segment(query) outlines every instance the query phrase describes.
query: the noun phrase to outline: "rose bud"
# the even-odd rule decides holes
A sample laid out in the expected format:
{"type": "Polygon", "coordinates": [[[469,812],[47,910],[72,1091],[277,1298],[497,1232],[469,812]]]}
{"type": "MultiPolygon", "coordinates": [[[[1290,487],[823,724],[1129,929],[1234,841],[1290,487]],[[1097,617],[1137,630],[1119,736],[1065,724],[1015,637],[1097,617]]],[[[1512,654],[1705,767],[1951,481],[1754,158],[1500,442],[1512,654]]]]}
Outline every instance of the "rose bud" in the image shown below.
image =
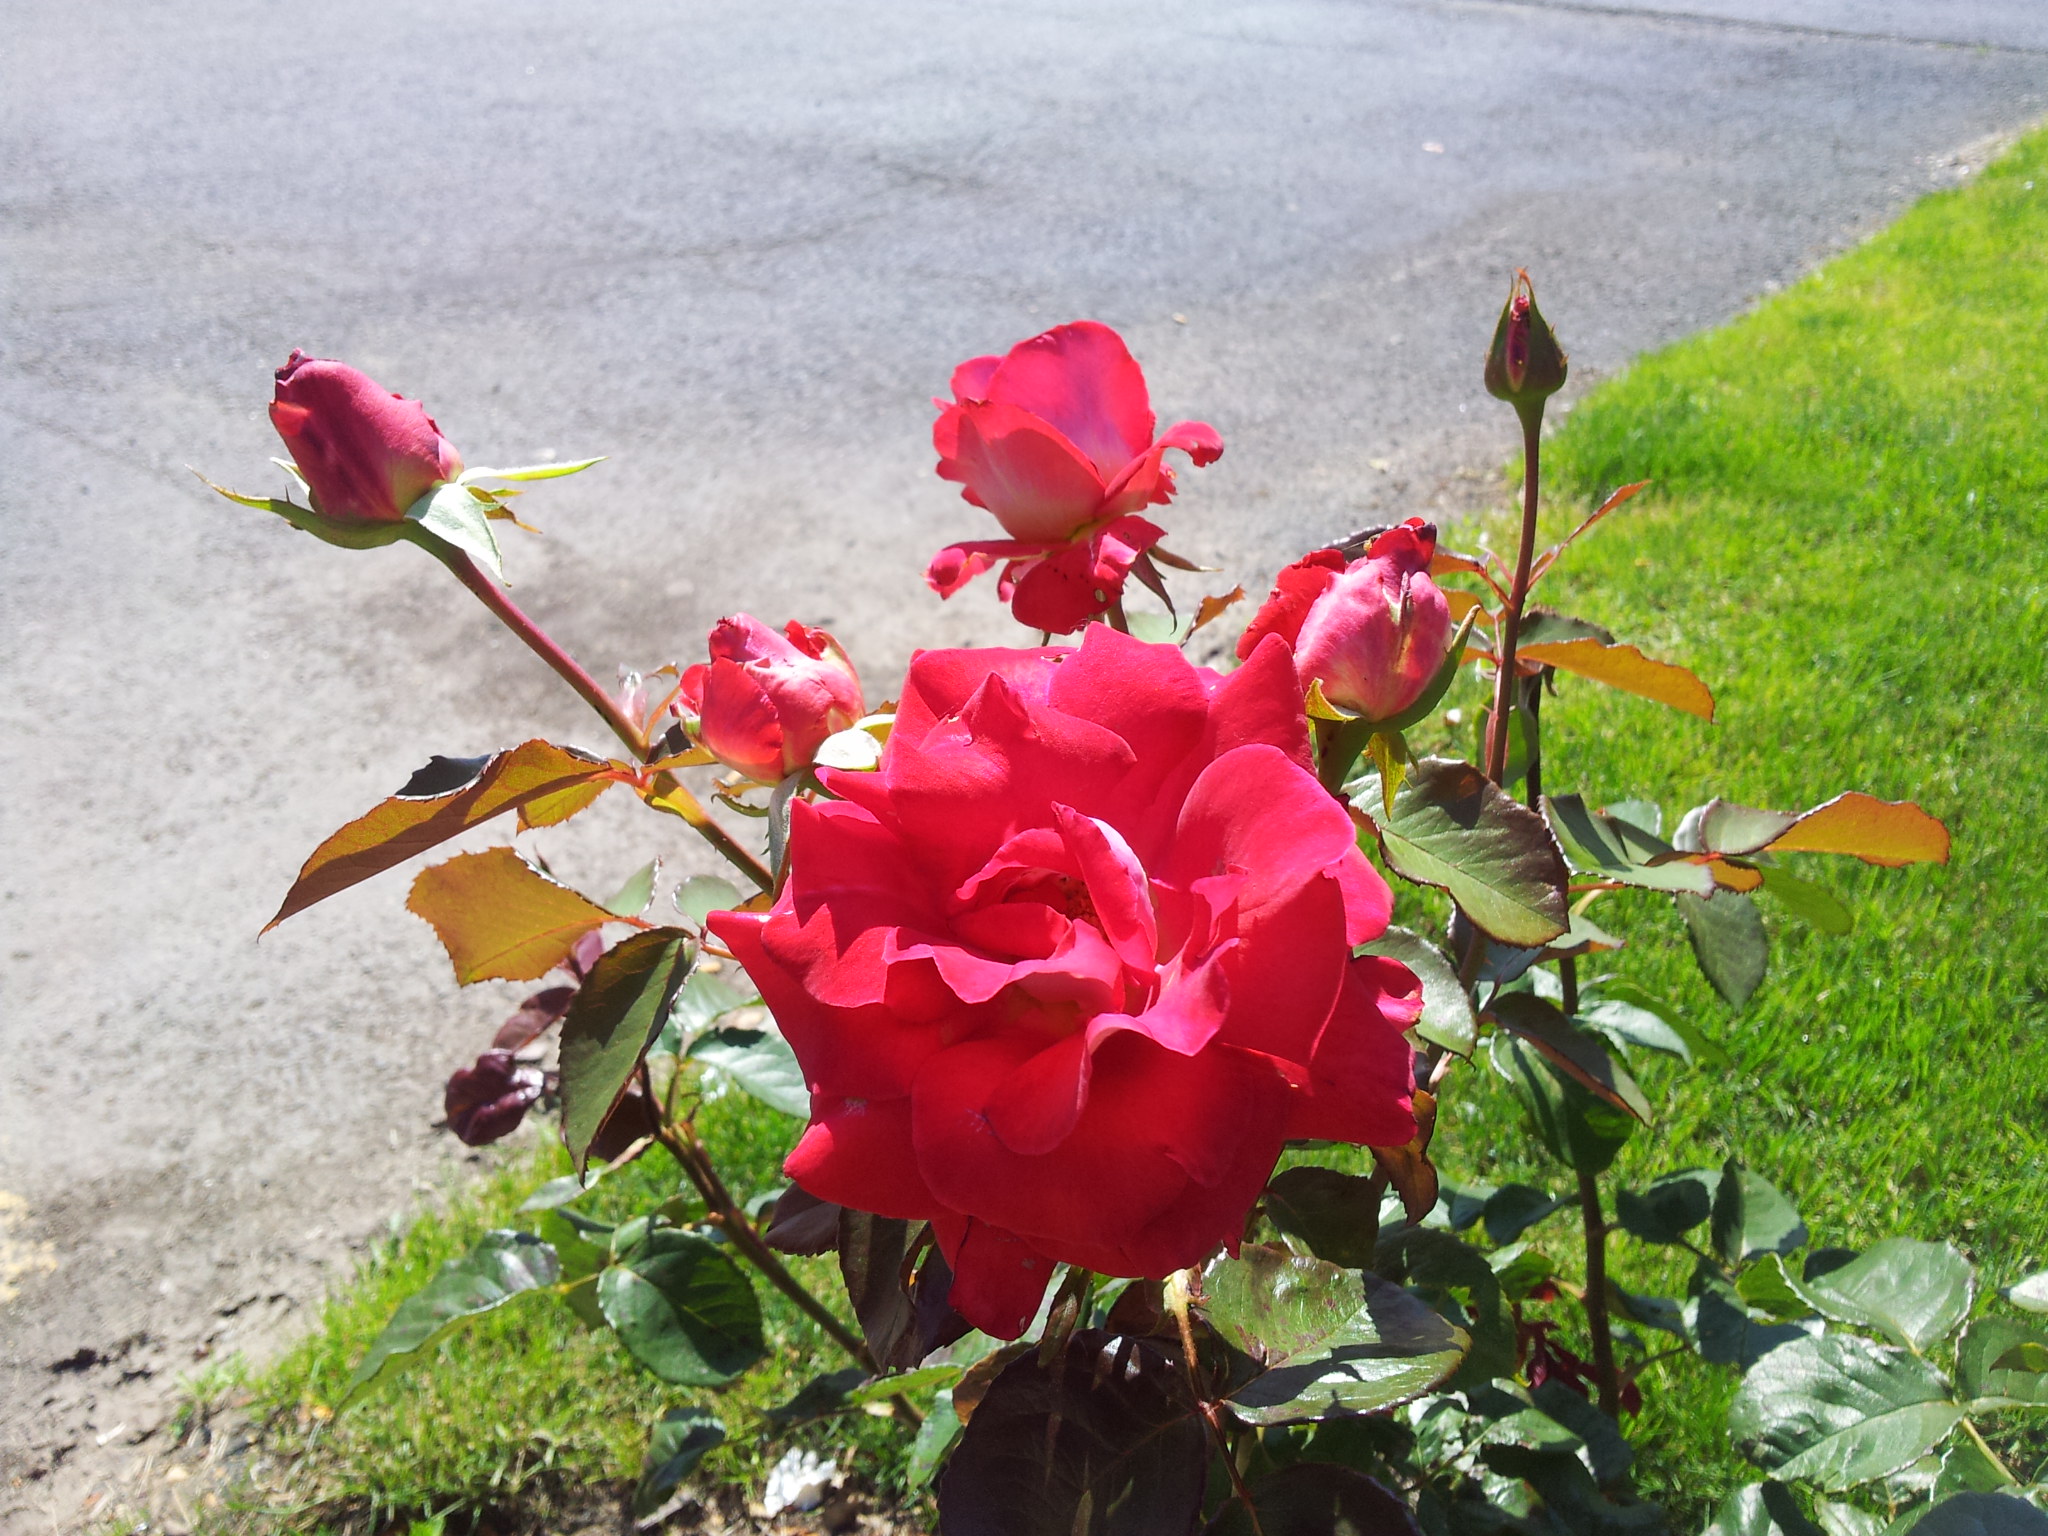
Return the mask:
{"type": "Polygon", "coordinates": [[[1134,564],[1148,582],[1156,578],[1146,555],[1163,534],[1138,512],[1170,501],[1176,484],[1163,456],[1179,448],[1200,468],[1222,455],[1223,441],[1208,423],[1180,421],[1155,439],[1156,422],[1142,371],[1117,333],[1099,322],[1079,321],[1054,328],[1014,346],[1006,355],[972,358],[953,371],[953,402],[943,402],[933,432],[940,477],[963,485],[962,498],[994,515],[1009,538],[965,543],[940,552],[927,571],[927,582],[944,598],[999,560],[1007,560],[1004,596],[1021,622],[1054,632],[1069,633],[1115,607],[1134,564]]]}
{"type": "Polygon", "coordinates": [[[721,620],[709,635],[710,662],[686,669],[679,683],[682,702],[697,719],[692,735],[723,764],[750,779],[771,784],[810,764],[825,738],[856,723],[865,712],[861,688],[850,659],[830,634],[792,620],[781,635],[750,616],[743,614],[721,620]]]}
{"type": "Polygon", "coordinates": [[[461,474],[464,462],[419,401],[410,401],[386,390],[360,371],[334,360],[310,358],[295,350],[285,367],[278,370],[270,416],[307,485],[314,512],[333,521],[347,523],[394,523],[403,520],[413,503],[436,486],[461,474]]]}
{"type": "Polygon", "coordinates": [[[1496,329],[1484,368],[1485,388],[1495,397],[1521,407],[1539,404],[1564,386],[1569,362],[1535,303],[1532,284],[1525,269],[1518,270],[1496,329]]]}
{"type": "Polygon", "coordinates": [[[1376,538],[1361,558],[1347,566],[1337,549],[1319,550],[1280,572],[1272,593],[1239,642],[1238,655],[1247,658],[1267,634],[1278,633],[1290,643],[1302,688],[1317,683],[1326,702],[1375,723],[1393,720],[1415,705],[1437,679],[1454,640],[1454,628],[1445,596],[1427,574],[1437,539],[1434,525],[1412,518],[1376,538]]]}

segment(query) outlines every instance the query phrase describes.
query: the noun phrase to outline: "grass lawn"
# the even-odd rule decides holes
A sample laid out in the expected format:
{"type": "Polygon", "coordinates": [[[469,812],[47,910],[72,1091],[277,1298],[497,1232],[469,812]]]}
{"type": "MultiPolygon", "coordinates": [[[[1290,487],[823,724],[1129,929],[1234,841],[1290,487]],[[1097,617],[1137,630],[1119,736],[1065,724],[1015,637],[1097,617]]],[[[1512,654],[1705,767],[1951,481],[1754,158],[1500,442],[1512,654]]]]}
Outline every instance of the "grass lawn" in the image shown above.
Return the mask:
{"type": "MultiPolygon", "coordinates": [[[[1699,978],[1669,900],[1629,892],[1602,901],[1598,921],[1638,940],[1607,967],[1677,1001],[1737,1059],[1732,1073],[1650,1068],[1662,1121],[1628,1147],[1615,1171],[1625,1184],[1737,1154],[1793,1195],[1818,1242],[1860,1247],[1889,1234],[1953,1241],[1995,1285],[2048,1263],[2048,133],[2034,133],[1970,187],[1927,198],[1893,227],[1727,327],[1673,346],[1590,394],[1545,449],[1556,504],[1581,509],[1618,483],[1652,477],[1656,486],[1573,548],[1541,597],[1697,672],[1717,694],[1715,726],[1568,678],[1544,714],[1545,788],[1583,791],[1590,803],[1648,797],[1674,818],[1716,792],[1745,804],[1797,810],[1850,788],[1920,801],[1953,831],[1952,863],[1893,872],[1812,855],[1791,862],[1844,897],[1856,919],[1848,938],[1825,938],[1761,900],[1773,933],[1771,975],[1738,1019],[1699,978]]],[[[1695,1513],[1747,1475],[1720,1430],[1734,1375],[1683,1361],[1651,1373],[1637,1440],[1648,1494],[1695,1513]]],[[[1444,1158],[1451,1171],[1503,1181],[1532,1173],[1505,1091],[1466,1073],[1444,1158]]],[[[1627,1236],[1615,1239],[1619,1276],[1682,1288],[1683,1273],[1627,1236]]],[[[1565,1214],[1536,1232],[1564,1244],[1565,1214]]]]}
{"type": "MultiPolygon", "coordinates": [[[[1729,326],[1649,358],[1584,401],[1547,448],[1556,505],[1576,508],[1619,481],[1653,477],[1657,485],[1574,550],[1542,596],[1700,673],[1720,700],[1717,726],[1567,679],[1545,715],[1546,783],[1596,802],[1656,798],[1670,818],[1716,791],[1748,804],[1799,809],[1849,787],[1922,802],[1955,833],[1951,865],[1893,872],[1806,856],[1798,873],[1829,883],[1855,911],[1854,933],[1829,940],[1773,912],[1772,976],[1735,1019],[1698,977],[1669,903],[1624,893],[1602,904],[1600,922],[1638,939],[1611,967],[1682,1004],[1738,1061],[1727,1073],[1648,1069],[1662,1122],[1629,1147],[1616,1171],[1626,1184],[1736,1153],[1794,1195],[1818,1242],[1860,1245],[1890,1233],[1951,1240],[1974,1256],[1993,1285],[2048,1263],[2048,426],[2048,134],[2033,135],[1969,187],[1928,199],[1887,232],[1729,326]]],[[[318,1418],[397,1302],[513,1205],[551,1166],[503,1173],[450,1216],[423,1220],[328,1308],[323,1329],[253,1384],[260,1404],[277,1410],[283,1447],[305,1449],[290,1498],[417,1509],[501,1498],[544,1470],[570,1480],[635,1476],[648,1421],[687,1397],[635,1372],[612,1341],[579,1334],[558,1308],[508,1308],[343,1420],[318,1418]]],[[[1735,1377],[1680,1362],[1652,1369],[1637,1438],[1645,1493],[1672,1503],[1684,1530],[1744,1472],[1720,1423],[1735,1377]]],[[[706,1471],[759,1482],[764,1449],[753,1414],[837,1362],[793,1312],[767,1301],[779,1355],[719,1403],[735,1435],[706,1471]]],[[[1454,1178],[1537,1177],[1507,1095],[1482,1067],[1451,1080],[1441,1160],[1454,1178]]],[[[725,1100],[712,1107],[709,1135],[741,1190],[767,1188],[793,1123],[725,1100]]],[[[901,1429],[858,1415],[813,1428],[810,1442],[885,1482],[900,1464],[901,1429]]],[[[1659,1253],[1619,1237],[1614,1258],[1624,1284],[1673,1293],[1683,1279],[1659,1253]]],[[[668,1170],[657,1155],[607,1189],[597,1209],[647,1202],[668,1170]]],[[[1532,1234],[1566,1247],[1565,1215],[1532,1234]]]]}

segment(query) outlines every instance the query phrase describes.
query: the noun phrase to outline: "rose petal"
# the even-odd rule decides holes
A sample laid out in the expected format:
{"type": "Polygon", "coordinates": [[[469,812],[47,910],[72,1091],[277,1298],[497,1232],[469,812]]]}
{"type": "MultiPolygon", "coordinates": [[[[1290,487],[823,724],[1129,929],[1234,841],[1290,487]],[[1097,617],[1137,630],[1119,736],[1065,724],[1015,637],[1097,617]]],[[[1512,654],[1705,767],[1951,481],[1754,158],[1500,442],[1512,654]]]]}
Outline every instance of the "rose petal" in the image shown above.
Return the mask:
{"type": "Polygon", "coordinates": [[[1117,332],[1095,321],[1080,321],[1055,327],[1012,348],[986,384],[986,399],[1017,407],[1049,423],[1091,460],[1105,482],[1152,444],[1155,422],[1143,373],[1117,332]]]}
{"type": "Polygon", "coordinates": [[[1236,650],[1240,659],[1248,658],[1267,634],[1278,634],[1292,647],[1315,599],[1328,590],[1347,565],[1341,551],[1333,548],[1313,552],[1278,572],[1272,592],[1239,639],[1236,650]]]}
{"type": "Polygon", "coordinates": [[[911,1107],[909,1098],[866,1099],[813,1095],[811,1122],[784,1163],[784,1172],[803,1189],[819,1199],[894,1219],[913,1220],[928,1217],[937,1206],[918,1169],[911,1137],[911,1107]]]}
{"type": "Polygon", "coordinates": [[[1224,446],[1220,435],[1208,423],[1187,421],[1174,424],[1157,442],[1115,472],[1102,498],[1103,515],[1138,512],[1147,506],[1168,503],[1175,490],[1175,475],[1164,463],[1164,455],[1170,448],[1188,452],[1195,467],[1205,467],[1221,456],[1224,446]]]}
{"type": "Polygon", "coordinates": [[[1061,540],[1095,518],[1103,493],[1103,478],[1079,449],[1048,422],[1014,406],[991,402],[953,406],[955,445],[953,454],[941,460],[937,470],[943,479],[964,483],[964,498],[989,510],[1014,539],[1061,540]]]}
{"type": "Polygon", "coordinates": [[[1313,1051],[1308,1082],[1294,1094],[1286,1127],[1289,1138],[1333,1139],[1381,1147],[1404,1146],[1417,1132],[1412,1110],[1413,1052],[1402,1031],[1419,1010],[1419,982],[1398,964],[1368,957],[1347,966],[1343,992],[1313,1051]],[[1405,976],[1408,991],[1386,990],[1400,985],[1405,976]]]}
{"type": "Polygon", "coordinates": [[[941,1250],[954,1274],[947,1302],[964,1320],[993,1337],[1009,1340],[1019,1337],[1029,1326],[1038,1310],[1055,1263],[1015,1234],[970,1217],[943,1214],[932,1219],[941,1250]]]}

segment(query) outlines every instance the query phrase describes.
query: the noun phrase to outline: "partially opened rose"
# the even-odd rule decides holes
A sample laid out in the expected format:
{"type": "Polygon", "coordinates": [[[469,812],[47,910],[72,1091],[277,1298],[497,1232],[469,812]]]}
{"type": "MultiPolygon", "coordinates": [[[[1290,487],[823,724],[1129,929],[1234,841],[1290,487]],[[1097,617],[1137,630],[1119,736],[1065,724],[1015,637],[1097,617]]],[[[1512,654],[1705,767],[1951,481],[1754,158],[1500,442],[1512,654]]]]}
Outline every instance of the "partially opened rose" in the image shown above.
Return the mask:
{"type": "Polygon", "coordinates": [[[758,782],[773,783],[810,764],[825,738],[854,724],[865,713],[861,688],[850,659],[829,633],[792,620],[780,634],[747,614],[721,619],[708,636],[710,662],[689,667],[680,680],[680,699],[696,719],[695,739],[728,767],[758,782]]]}
{"type": "Polygon", "coordinates": [[[963,484],[962,498],[993,513],[1009,538],[956,544],[935,557],[926,573],[929,584],[945,598],[1000,560],[1007,560],[1002,592],[1019,621],[1050,632],[1068,633],[1114,609],[1129,572],[1163,536],[1139,511],[1171,500],[1175,478],[1163,459],[1169,449],[1185,450],[1198,468],[1214,461],[1223,451],[1222,439],[1207,423],[1180,421],[1157,438],[1144,375],[1116,331],[1097,322],[1079,320],[1018,343],[1004,356],[971,358],[952,374],[953,402],[943,402],[933,435],[941,477],[963,484]]]}
{"type": "Polygon", "coordinates": [[[1236,1239],[1288,1136],[1396,1146],[1412,1138],[1412,1058],[1402,1032],[1420,1010],[1416,979],[1397,962],[1351,955],[1386,926],[1390,892],[1358,848],[1350,820],[1310,772],[1307,726],[1288,648],[1274,639],[1227,677],[1193,666],[1178,652],[1093,626],[1078,649],[936,651],[915,658],[878,772],[820,772],[838,800],[794,807],[788,881],[768,914],[715,913],[709,924],[758,985],[806,1073],[813,1118],[785,1167],[813,1196],[890,1217],[928,1219],[955,1274],[951,1305],[982,1330],[1013,1339],[1031,1319],[1056,1261],[1123,1276],[1163,1276],[1236,1239]]]}
{"type": "Polygon", "coordinates": [[[1239,640],[1239,656],[1249,656],[1267,635],[1278,635],[1290,643],[1301,688],[1315,681],[1329,704],[1372,721],[1392,720],[1416,702],[1436,678],[1455,639],[1447,599],[1428,574],[1437,536],[1434,526],[1417,518],[1381,533],[1359,560],[1347,564],[1337,549],[1318,550],[1280,572],[1274,590],[1239,640]]]}
{"type": "Polygon", "coordinates": [[[358,370],[335,360],[310,358],[295,349],[285,367],[278,370],[270,416],[309,489],[313,510],[331,520],[347,523],[399,522],[416,500],[437,485],[461,475],[464,462],[420,403],[395,395],[358,370]]]}

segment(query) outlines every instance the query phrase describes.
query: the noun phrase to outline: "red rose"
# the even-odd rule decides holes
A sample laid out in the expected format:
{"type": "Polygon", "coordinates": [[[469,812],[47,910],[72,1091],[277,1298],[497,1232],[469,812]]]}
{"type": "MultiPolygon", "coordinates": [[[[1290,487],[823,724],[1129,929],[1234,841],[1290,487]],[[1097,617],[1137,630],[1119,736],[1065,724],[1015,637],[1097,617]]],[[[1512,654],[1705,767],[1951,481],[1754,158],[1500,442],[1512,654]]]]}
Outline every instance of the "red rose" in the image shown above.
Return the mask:
{"type": "Polygon", "coordinates": [[[1418,983],[1400,964],[1351,954],[1387,924],[1390,892],[1358,849],[1350,820],[1310,772],[1307,727],[1287,648],[1274,641],[1227,678],[1193,666],[1177,651],[1093,626],[1078,649],[935,651],[915,658],[879,771],[821,773],[838,800],[794,807],[788,883],[768,914],[715,913],[710,924],[760,988],[805,1071],[813,1115],[785,1170],[815,1197],[891,1217],[929,1219],[955,1276],[951,1305],[982,1330],[1010,1339],[1024,1329],[1058,1260],[1115,1275],[1161,1277],[1236,1239],[1289,1136],[1396,1145],[1413,1137],[1411,1052],[1402,1032],[1419,1011],[1418,983]]]}
{"type": "Polygon", "coordinates": [[[1337,549],[1314,552],[1279,573],[1274,590],[1239,641],[1239,656],[1246,657],[1268,634],[1277,634],[1290,643],[1301,688],[1316,680],[1327,702],[1373,721],[1391,720],[1413,705],[1440,672],[1456,631],[1443,593],[1427,575],[1437,536],[1434,526],[1417,518],[1380,534],[1361,559],[1347,566],[1337,549]]]}
{"type": "Polygon", "coordinates": [[[310,358],[295,350],[286,366],[278,371],[270,417],[308,486],[314,512],[341,523],[400,522],[413,503],[436,485],[455,478],[463,471],[461,456],[440,432],[422,404],[393,394],[359,371],[338,361],[310,358]]]}
{"type": "Polygon", "coordinates": [[[1006,356],[972,358],[953,372],[953,403],[943,403],[933,434],[941,478],[963,483],[962,498],[993,513],[1010,538],[953,545],[934,558],[927,582],[944,598],[999,560],[1007,559],[1003,592],[1021,623],[1066,634],[1112,609],[1134,562],[1162,538],[1161,530],[1136,513],[1171,500],[1175,477],[1162,461],[1168,448],[1183,449],[1200,468],[1223,452],[1222,438],[1205,422],[1179,422],[1158,438],[1143,373],[1116,332],[1098,322],[1082,321],[1060,326],[1016,345],[1006,356]]]}
{"type": "Polygon", "coordinates": [[[865,712],[860,684],[847,654],[828,633],[791,620],[781,635],[748,614],[722,619],[709,634],[710,663],[687,668],[679,682],[682,701],[697,718],[695,738],[725,765],[754,780],[771,784],[810,764],[825,738],[854,724],[865,712]]]}

